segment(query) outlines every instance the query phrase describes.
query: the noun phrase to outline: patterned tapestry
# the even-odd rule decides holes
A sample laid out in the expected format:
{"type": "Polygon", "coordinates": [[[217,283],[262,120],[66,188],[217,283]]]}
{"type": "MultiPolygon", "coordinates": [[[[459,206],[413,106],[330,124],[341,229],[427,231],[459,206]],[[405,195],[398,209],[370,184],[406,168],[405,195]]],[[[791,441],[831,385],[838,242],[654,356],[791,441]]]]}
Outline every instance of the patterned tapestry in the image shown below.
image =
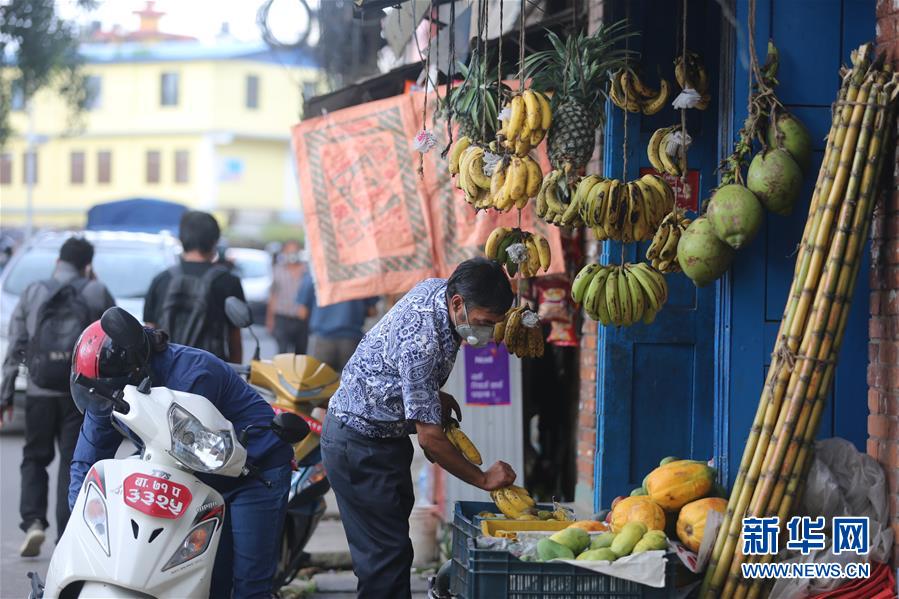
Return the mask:
{"type": "MultiPolygon", "coordinates": [[[[446,145],[445,122],[433,120],[434,97],[429,98],[428,126],[438,138],[438,146],[424,156],[424,178],[418,175],[419,154],[412,146],[412,138],[422,127],[422,94],[411,94],[364,104],[305,121],[294,127],[293,138],[309,253],[315,275],[317,299],[323,305],[364,297],[405,292],[426,277],[447,277],[460,261],[479,255],[489,233],[498,225],[516,226],[517,210],[503,215],[492,211],[478,213],[464,201],[462,193],[454,187],[440,150],[446,145]]],[[[561,244],[558,229],[535,218],[531,201],[522,216],[522,228],[542,233],[549,241],[554,258],[550,273],[563,271],[561,244]]],[[[540,160],[546,170],[545,155],[540,160]]]]}

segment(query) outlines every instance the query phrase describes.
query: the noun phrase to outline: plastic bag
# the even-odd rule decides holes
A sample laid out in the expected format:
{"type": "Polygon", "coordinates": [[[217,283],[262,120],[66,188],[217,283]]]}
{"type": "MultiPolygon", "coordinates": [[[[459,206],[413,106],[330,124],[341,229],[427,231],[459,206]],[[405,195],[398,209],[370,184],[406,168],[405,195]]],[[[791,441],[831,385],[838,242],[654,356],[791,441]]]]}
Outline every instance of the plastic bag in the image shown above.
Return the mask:
{"type": "MultiPolygon", "coordinates": [[[[893,543],[893,533],[889,525],[889,508],[885,473],[879,463],[871,457],[856,450],[853,444],[843,439],[836,438],[819,441],[815,444],[815,455],[802,492],[802,502],[795,515],[824,516],[826,520],[824,531],[828,539],[826,548],[803,556],[796,552],[782,551],[776,560],[783,563],[857,563],[889,561],[893,543]],[[863,556],[844,552],[839,555],[833,555],[831,533],[833,516],[869,517],[870,553],[863,556]]],[[[844,584],[845,579],[780,579],[774,585],[770,597],[774,599],[792,599],[832,590],[844,584]]]]}

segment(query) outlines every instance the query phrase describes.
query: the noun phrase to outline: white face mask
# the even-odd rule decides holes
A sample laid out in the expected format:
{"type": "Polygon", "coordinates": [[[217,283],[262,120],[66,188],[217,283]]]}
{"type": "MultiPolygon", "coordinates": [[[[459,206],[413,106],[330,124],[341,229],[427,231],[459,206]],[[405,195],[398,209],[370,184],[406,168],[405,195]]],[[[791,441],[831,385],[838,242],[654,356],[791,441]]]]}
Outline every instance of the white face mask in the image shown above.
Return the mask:
{"type": "Polygon", "coordinates": [[[468,318],[467,309],[463,301],[463,313],[465,317],[465,323],[456,325],[456,331],[471,347],[482,347],[488,344],[493,338],[494,327],[482,325],[471,325],[468,318]]]}

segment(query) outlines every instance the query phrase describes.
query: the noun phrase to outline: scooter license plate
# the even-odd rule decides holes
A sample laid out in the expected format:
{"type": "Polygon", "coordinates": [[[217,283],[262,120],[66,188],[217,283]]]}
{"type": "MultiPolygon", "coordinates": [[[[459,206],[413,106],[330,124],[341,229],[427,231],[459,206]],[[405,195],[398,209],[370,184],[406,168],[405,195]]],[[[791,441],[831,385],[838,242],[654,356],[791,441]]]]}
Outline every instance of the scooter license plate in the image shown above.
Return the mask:
{"type": "Polygon", "coordinates": [[[128,476],[123,483],[124,500],[127,505],[139,511],[152,517],[174,519],[180,518],[183,514],[186,506],[190,505],[192,497],[189,489],[183,485],[175,482],[147,474],[136,473],[128,476]]]}

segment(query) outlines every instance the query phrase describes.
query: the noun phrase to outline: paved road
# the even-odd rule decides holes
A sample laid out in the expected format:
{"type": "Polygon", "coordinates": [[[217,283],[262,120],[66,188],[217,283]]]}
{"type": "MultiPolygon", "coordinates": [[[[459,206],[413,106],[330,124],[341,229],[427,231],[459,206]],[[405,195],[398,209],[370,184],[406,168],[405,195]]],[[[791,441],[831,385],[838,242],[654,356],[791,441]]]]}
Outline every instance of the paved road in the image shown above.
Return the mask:
{"type": "MultiPolygon", "coordinates": [[[[47,534],[48,541],[44,545],[42,555],[37,558],[20,558],[19,547],[24,537],[19,528],[19,503],[21,450],[24,441],[22,435],[0,435],[0,598],[7,599],[26,597],[31,587],[26,574],[30,571],[38,571],[44,578],[48,566],[56,534],[54,518],[55,510],[55,484],[58,459],[50,467],[50,487],[48,512],[51,522],[47,534]]],[[[260,337],[261,351],[263,358],[272,356],[276,349],[273,340],[261,326],[253,328],[260,337]]],[[[244,334],[244,353],[249,359],[255,346],[249,335],[244,334]]]]}

